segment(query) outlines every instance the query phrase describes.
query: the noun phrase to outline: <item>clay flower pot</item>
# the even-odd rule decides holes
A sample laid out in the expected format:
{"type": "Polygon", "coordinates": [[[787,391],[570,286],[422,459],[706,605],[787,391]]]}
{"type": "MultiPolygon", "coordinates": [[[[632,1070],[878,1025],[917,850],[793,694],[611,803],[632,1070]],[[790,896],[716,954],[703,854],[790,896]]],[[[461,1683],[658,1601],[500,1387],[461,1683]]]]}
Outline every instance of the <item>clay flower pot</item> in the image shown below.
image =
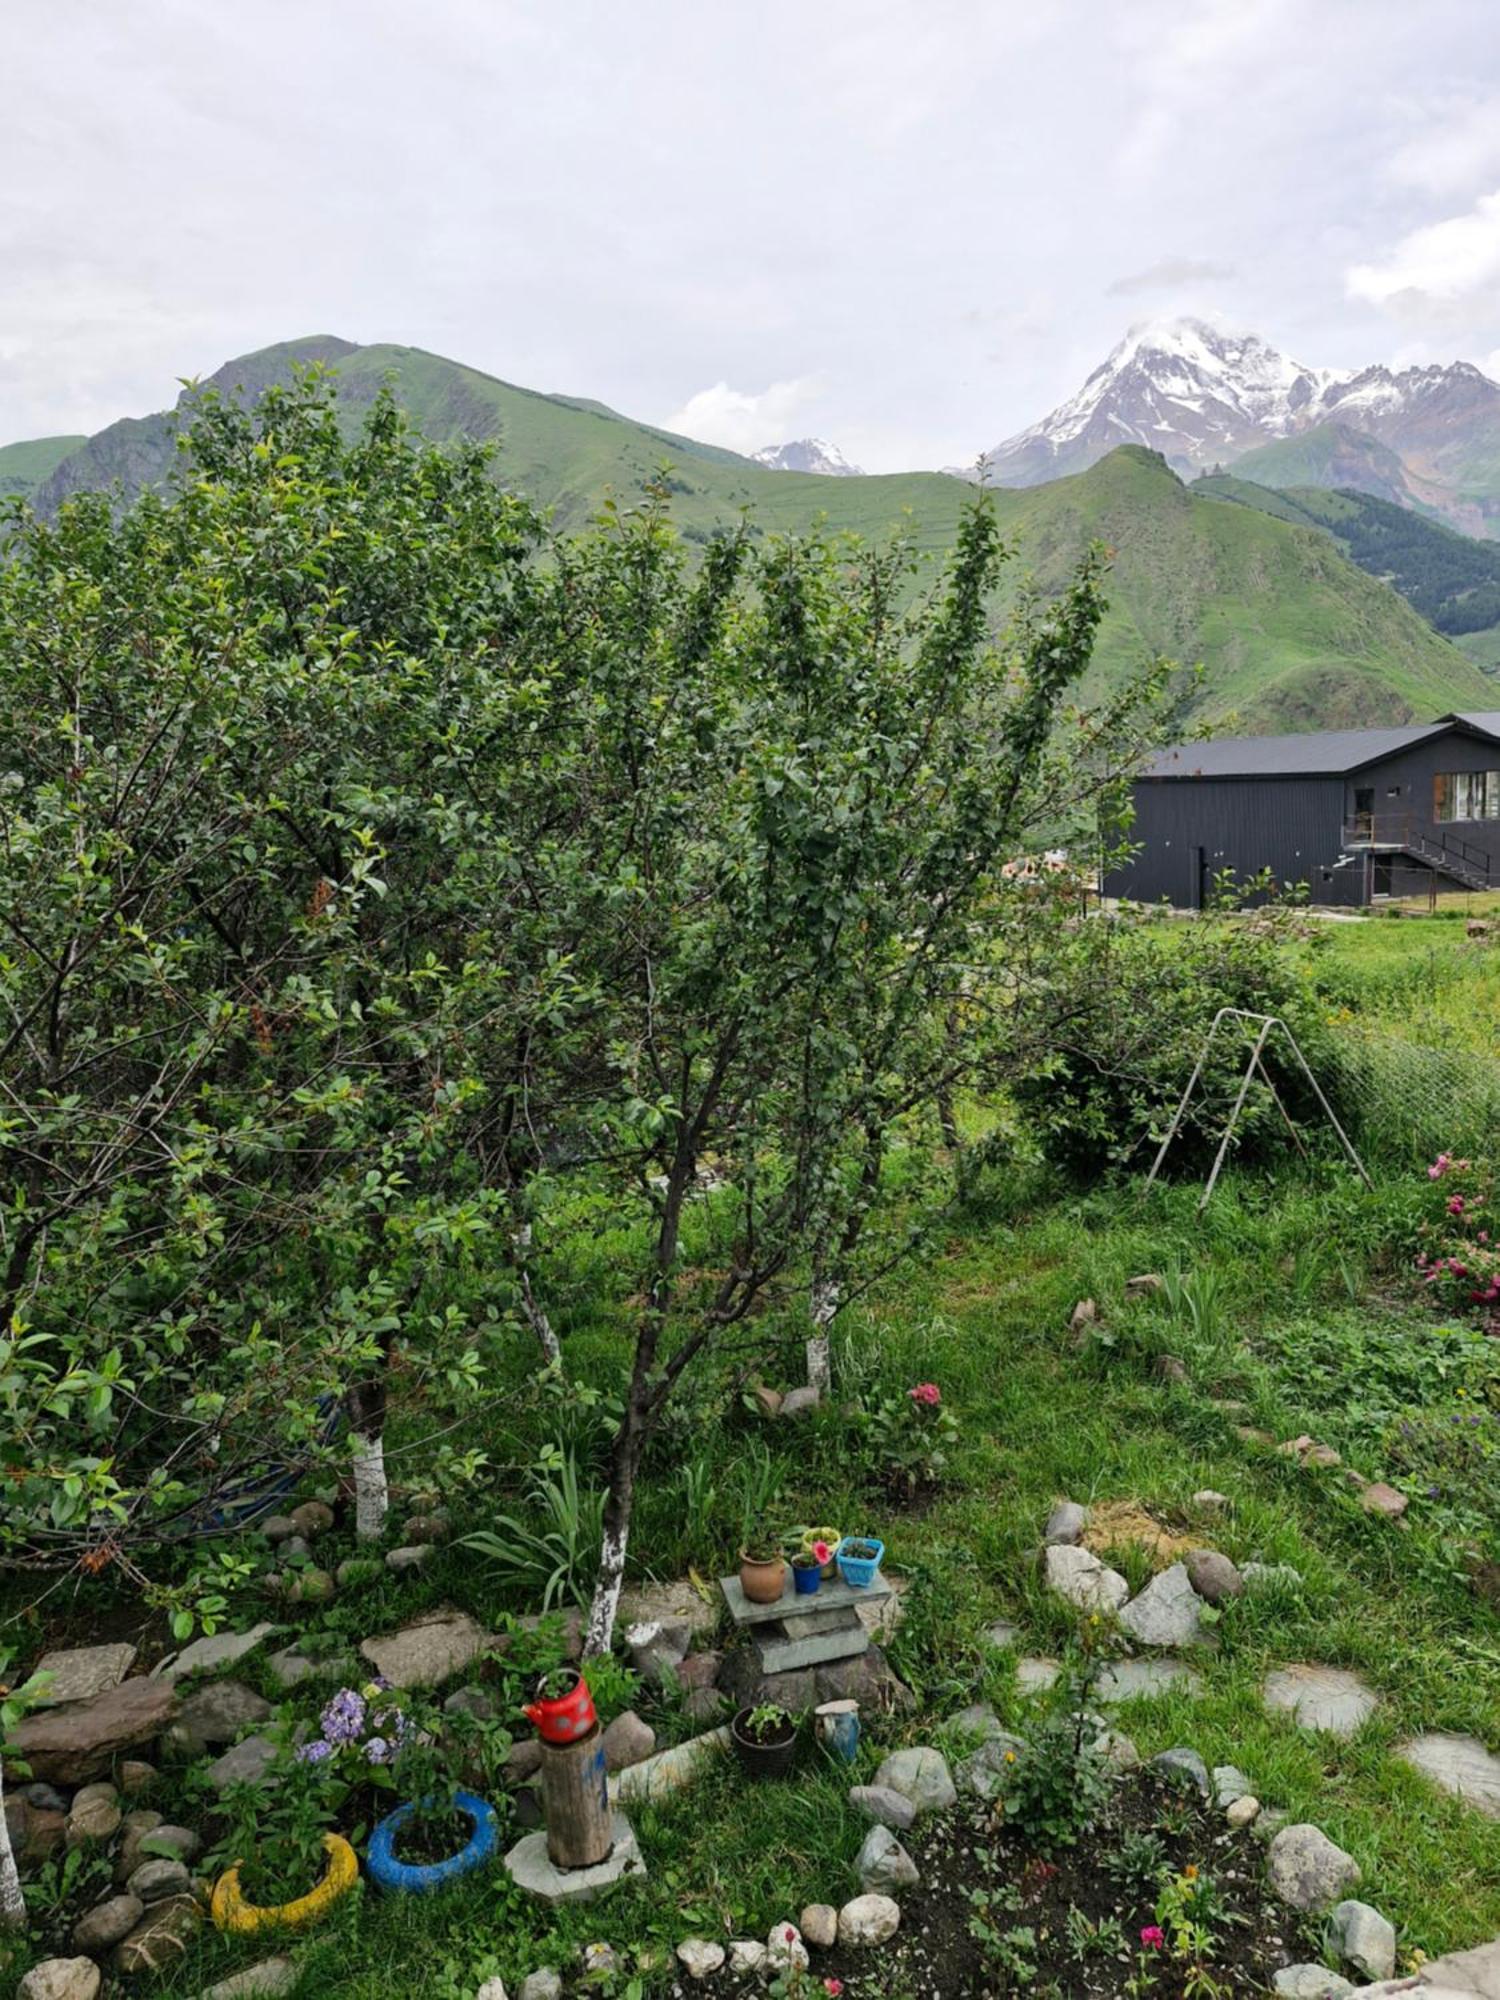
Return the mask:
{"type": "Polygon", "coordinates": [[[211,1919],[220,1930],[247,1935],[262,1929],[301,1929],[321,1920],[354,1885],[360,1868],[353,1847],[341,1835],[325,1834],[323,1843],[328,1862],[320,1882],[306,1895],[280,1906],[263,1907],[247,1903],[240,1890],[238,1862],[219,1878],[211,1899],[211,1919]]]}
{"type": "Polygon", "coordinates": [[[739,1581],[747,1601],[759,1604],[777,1603],[783,1594],[786,1575],[786,1562],[780,1555],[765,1557],[752,1554],[743,1548],[740,1553],[739,1581]]]}

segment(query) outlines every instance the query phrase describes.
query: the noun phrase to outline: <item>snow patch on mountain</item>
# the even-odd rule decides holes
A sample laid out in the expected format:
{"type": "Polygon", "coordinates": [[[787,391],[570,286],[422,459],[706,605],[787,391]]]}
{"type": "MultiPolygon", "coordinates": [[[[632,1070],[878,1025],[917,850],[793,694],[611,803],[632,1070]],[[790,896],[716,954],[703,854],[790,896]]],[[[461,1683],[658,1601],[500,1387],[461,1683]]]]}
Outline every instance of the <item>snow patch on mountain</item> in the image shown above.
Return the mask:
{"type": "Polygon", "coordinates": [[[753,461],[771,470],[820,474],[827,476],[862,476],[861,468],[850,461],[837,446],[818,438],[805,438],[763,448],[751,454],[753,461]]]}

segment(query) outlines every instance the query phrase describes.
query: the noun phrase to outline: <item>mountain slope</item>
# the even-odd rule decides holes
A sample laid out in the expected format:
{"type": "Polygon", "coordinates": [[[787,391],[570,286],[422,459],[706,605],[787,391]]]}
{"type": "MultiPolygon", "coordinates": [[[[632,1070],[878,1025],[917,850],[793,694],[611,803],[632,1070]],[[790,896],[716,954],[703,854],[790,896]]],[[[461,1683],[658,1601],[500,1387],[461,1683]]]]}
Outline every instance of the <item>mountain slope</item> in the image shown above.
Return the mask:
{"type": "MultiPolygon", "coordinates": [[[[1116,549],[1110,611],[1101,632],[1091,685],[1103,686],[1151,655],[1165,653],[1208,669],[1201,710],[1216,716],[1237,710],[1245,726],[1291,728],[1386,722],[1490,703],[1492,690],[1475,668],[1386,588],[1349,564],[1325,532],[1192,493],[1149,451],[1125,448],[1075,477],[992,495],[1005,532],[1018,552],[1007,573],[1012,593],[1030,571],[1044,591],[1059,588],[1092,539],[1102,538],[1116,549]]],[[[943,474],[831,476],[770,470],[729,452],[630,421],[596,402],[528,391],[418,349],[386,345],[359,348],[321,336],[241,358],[218,372],[216,385],[256,392],[308,357],[335,361],[338,394],[352,421],[389,378],[419,431],[438,441],[465,436],[497,439],[496,477],[552,508],[564,527],[585,521],[611,493],[629,502],[669,464],[672,516],[694,542],[749,512],[754,532],[800,531],[818,521],[880,542],[901,527],[927,552],[949,548],[973,487],[943,474]]],[[[114,424],[64,460],[35,497],[44,511],[81,488],[120,480],[127,492],[167,476],[175,455],[173,417],[164,415],[114,424]]]]}
{"type": "Polygon", "coordinates": [[[29,496],[53,474],[58,466],[87,442],[84,436],[57,436],[26,441],[0,447],[0,498],[10,495],[29,496]]]}
{"type": "Polygon", "coordinates": [[[1180,472],[1226,469],[1267,448],[1273,457],[1251,469],[1261,483],[1352,486],[1440,514],[1464,532],[1500,537],[1500,386],[1468,363],[1393,371],[1381,365],[1346,373],[1306,368],[1257,338],[1186,319],[1134,327],[1071,399],[986,454],[986,480],[997,485],[1026,486],[1086,467],[1123,442],[1158,450],[1180,472]],[[1291,441],[1307,441],[1300,456],[1291,441]]]}
{"type": "Polygon", "coordinates": [[[818,438],[805,438],[786,442],[779,446],[766,447],[752,454],[752,462],[775,471],[796,471],[846,477],[863,476],[861,468],[853,464],[838,447],[818,438]]]}

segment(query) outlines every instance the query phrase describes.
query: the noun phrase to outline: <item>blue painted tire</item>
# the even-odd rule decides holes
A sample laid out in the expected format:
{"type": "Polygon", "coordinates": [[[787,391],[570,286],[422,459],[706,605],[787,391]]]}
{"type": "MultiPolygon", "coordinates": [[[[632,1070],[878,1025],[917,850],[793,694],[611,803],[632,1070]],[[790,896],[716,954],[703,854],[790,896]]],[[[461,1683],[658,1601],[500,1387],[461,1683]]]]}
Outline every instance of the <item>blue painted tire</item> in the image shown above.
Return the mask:
{"type": "Polygon", "coordinates": [[[494,1855],[498,1841],[498,1820],[494,1808],[476,1795],[459,1790],[454,1794],[453,1807],[471,1820],[474,1829],[467,1845],[456,1854],[433,1864],[413,1865],[400,1862],[394,1851],[395,1837],[416,1808],[412,1801],[402,1805],[377,1825],[369,1840],[366,1856],[366,1873],[385,1893],[431,1894],[486,1864],[494,1855]]]}

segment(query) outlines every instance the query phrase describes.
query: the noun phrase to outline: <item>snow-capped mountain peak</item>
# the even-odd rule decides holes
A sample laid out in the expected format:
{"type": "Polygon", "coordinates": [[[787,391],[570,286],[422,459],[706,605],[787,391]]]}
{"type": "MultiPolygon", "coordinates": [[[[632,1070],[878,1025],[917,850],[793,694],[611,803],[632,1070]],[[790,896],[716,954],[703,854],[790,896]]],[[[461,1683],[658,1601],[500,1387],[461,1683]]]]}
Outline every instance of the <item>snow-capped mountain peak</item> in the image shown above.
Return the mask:
{"type": "Polygon", "coordinates": [[[861,468],[852,463],[835,445],[818,438],[806,438],[764,448],[752,454],[753,461],[771,470],[821,474],[827,476],[861,476],[861,468]]]}

